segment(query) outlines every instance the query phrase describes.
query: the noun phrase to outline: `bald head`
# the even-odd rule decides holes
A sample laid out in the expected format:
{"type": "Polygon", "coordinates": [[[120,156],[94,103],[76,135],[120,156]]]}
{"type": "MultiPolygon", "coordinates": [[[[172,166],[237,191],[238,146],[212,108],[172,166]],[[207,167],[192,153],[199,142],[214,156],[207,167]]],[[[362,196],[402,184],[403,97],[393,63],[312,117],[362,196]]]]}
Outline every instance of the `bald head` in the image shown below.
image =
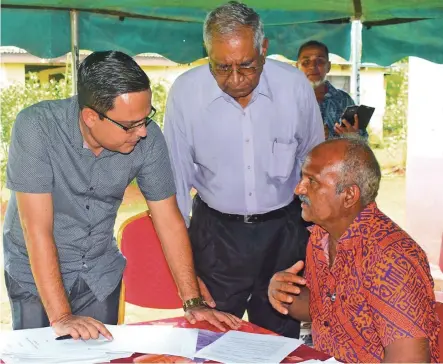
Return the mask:
{"type": "Polygon", "coordinates": [[[364,140],[354,137],[344,137],[336,139],[332,139],[318,145],[309,153],[308,158],[316,163],[321,164],[323,168],[337,169],[338,178],[336,187],[337,193],[342,193],[346,187],[357,185],[360,191],[360,200],[363,207],[374,201],[377,196],[381,177],[381,170],[374,153],[364,140]]]}

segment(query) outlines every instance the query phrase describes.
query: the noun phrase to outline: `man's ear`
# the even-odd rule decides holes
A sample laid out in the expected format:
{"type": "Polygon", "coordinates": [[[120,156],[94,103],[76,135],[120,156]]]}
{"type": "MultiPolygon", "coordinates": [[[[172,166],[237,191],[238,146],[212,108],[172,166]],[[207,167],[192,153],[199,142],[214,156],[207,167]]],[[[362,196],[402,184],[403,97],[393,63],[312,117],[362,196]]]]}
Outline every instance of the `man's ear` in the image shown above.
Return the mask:
{"type": "Polygon", "coordinates": [[[81,110],[81,115],[82,119],[88,128],[92,128],[95,124],[99,118],[97,113],[91,109],[87,107],[86,107],[81,110]]]}
{"type": "Polygon", "coordinates": [[[265,60],[267,53],[269,45],[269,41],[268,38],[264,38],[262,45],[262,55],[264,59],[263,61],[265,61],[265,60]]]}
{"type": "Polygon", "coordinates": [[[344,194],[344,207],[348,209],[359,203],[361,195],[361,191],[357,185],[353,184],[345,189],[344,194]]]}
{"type": "Polygon", "coordinates": [[[331,63],[332,62],[328,61],[327,66],[327,72],[325,73],[329,73],[331,69],[331,63]]]}

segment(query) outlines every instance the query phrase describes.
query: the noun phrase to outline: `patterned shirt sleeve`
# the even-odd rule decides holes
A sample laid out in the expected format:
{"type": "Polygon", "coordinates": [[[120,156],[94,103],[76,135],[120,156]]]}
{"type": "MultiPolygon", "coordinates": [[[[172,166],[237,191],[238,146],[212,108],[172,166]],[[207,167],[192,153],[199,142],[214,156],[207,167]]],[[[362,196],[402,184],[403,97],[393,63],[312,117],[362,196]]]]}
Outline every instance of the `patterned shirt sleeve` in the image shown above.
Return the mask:
{"type": "Polygon", "coordinates": [[[6,187],[14,191],[29,193],[48,193],[52,192],[53,186],[53,173],[47,148],[49,144],[45,135],[41,128],[38,118],[41,117],[36,106],[32,106],[19,113],[14,124],[11,136],[7,168],[7,176],[6,187]]]}
{"type": "Polygon", "coordinates": [[[374,324],[384,347],[401,338],[418,338],[423,337],[432,338],[438,330],[438,321],[435,317],[433,290],[429,267],[425,253],[418,248],[411,239],[403,239],[394,243],[381,244],[375,258],[375,263],[370,267],[365,276],[364,285],[368,292],[368,301],[372,309],[374,324]]]}
{"type": "Polygon", "coordinates": [[[147,138],[149,138],[147,145],[149,146],[146,152],[144,164],[137,176],[137,182],[142,193],[148,201],[158,201],[163,200],[175,194],[176,192],[174,180],[168,152],[165,139],[159,127],[156,123],[150,123],[147,134],[147,138]]]}

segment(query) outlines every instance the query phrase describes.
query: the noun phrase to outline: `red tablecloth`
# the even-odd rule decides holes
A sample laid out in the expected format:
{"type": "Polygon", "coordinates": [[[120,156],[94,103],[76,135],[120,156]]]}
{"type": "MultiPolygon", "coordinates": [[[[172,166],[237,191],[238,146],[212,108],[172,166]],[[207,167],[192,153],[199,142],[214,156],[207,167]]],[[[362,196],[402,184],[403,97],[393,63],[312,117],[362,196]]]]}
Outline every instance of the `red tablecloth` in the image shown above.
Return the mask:
{"type": "MultiPolygon", "coordinates": [[[[111,362],[118,363],[145,362],[148,363],[173,363],[186,362],[193,363],[188,359],[164,355],[152,355],[134,354],[133,357],[115,360],[111,362]]],[[[307,346],[302,345],[289,355],[282,363],[297,363],[311,359],[325,360],[331,357],[330,356],[315,350],[307,346]]],[[[192,325],[183,317],[174,318],[140,323],[137,325],[148,325],[153,324],[157,325],[162,324],[185,328],[196,328],[220,332],[220,331],[210,324],[206,322],[197,323],[192,325]]],[[[239,330],[245,332],[274,335],[276,334],[268,330],[262,328],[251,323],[243,321],[239,330]]]]}

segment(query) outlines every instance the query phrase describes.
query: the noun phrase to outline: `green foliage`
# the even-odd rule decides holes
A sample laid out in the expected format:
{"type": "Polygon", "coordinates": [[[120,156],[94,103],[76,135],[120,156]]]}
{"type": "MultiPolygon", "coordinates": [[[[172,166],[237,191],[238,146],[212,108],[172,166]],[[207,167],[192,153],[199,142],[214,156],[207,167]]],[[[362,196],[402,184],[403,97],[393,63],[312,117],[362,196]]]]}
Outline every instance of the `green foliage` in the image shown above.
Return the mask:
{"type": "Polygon", "coordinates": [[[404,172],[406,165],[406,148],[407,126],[408,96],[408,60],[407,58],[393,65],[391,73],[387,76],[386,99],[386,106],[383,124],[383,131],[384,137],[383,144],[389,160],[396,161],[395,166],[391,166],[395,173],[404,172]]]}
{"type": "Polygon", "coordinates": [[[10,86],[2,90],[0,98],[1,106],[1,137],[0,142],[1,152],[1,180],[3,185],[5,181],[6,166],[12,127],[18,113],[23,109],[31,105],[44,100],[54,100],[69,97],[72,89],[70,79],[57,81],[52,80],[46,83],[40,83],[37,75],[31,73],[26,81],[24,85],[16,84],[10,86]]]}
{"type": "Polygon", "coordinates": [[[167,96],[169,91],[170,85],[166,80],[162,79],[156,79],[151,81],[152,99],[152,105],[156,108],[157,112],[154,118],[156,122],[161,128],[163,131],[164,118],[164,114],[166,107],[167,96]]]}
{"type": "Polygon", "coordinates": [[[407,59],[400,62],[393,67],[391,74],[387,76],[387,86],[386,91],[387,95],[386,102],[386,109],[383,122],[384,122],[384,135],[390,140],[405,140],[406,136],[407,128],[408,91],[408,68],[407,59]]]}

